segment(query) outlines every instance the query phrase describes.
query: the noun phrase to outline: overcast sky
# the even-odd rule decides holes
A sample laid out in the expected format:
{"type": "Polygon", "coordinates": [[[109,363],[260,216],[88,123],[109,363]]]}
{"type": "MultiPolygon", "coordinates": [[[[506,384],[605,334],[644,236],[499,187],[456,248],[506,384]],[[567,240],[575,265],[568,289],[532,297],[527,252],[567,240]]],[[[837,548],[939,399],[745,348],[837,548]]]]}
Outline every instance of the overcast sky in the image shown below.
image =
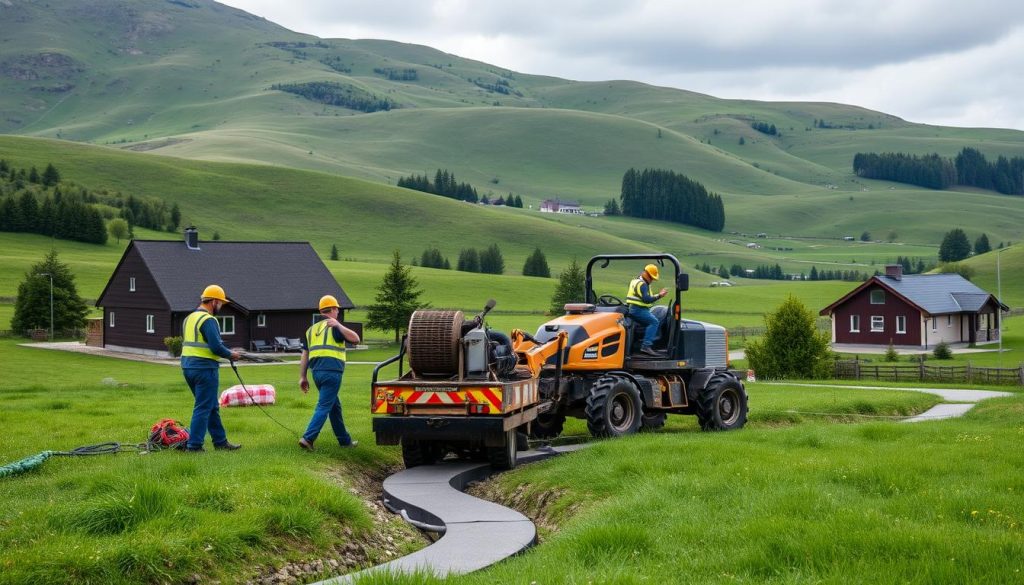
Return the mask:
{"type": "Polygon", "coordinates": [[[1024,128],[1024,3],[1019,0],[634,0],[522,0],[498,3],[479,0],[221,0],[293,30],[326,38],[373,38],[420,44],[524,73],[549,75],[576,80],[628,79],[704,93],[723,98],[842,102],[881,111],[915,122],[954,126],[1024,128]]]}

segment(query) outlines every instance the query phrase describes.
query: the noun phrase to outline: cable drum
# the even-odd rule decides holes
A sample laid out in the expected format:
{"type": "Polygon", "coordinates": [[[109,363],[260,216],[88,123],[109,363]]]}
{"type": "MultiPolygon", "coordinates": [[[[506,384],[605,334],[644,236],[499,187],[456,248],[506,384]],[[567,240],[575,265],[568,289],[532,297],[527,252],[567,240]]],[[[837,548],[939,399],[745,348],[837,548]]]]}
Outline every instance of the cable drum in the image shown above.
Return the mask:
{"type": "Polygon", "coordinates": [[[464,312],[457,310],[418,310],[413,313],[410,319],[408,329],[408,352],[410,368],[420,376],[453,376],[458,373],[459,361],[459,341],[464,320],[464,312]]]}

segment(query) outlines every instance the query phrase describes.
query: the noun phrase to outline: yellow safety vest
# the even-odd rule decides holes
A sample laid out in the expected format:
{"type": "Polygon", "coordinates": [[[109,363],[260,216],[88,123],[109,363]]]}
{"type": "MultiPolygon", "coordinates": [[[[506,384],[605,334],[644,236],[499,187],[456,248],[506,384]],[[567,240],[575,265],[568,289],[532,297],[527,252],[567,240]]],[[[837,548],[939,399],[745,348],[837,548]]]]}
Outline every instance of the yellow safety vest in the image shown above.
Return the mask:
{"type": "Polygon", "coordinates": [[[183,328],[182,357],[195,357],[213,360],[218,360],[219,356],[214,353],[210,348],[205,338],[200,330],[201,326],[209,319],[214,318],[211,314],[205,311],[197,310],[190,314],[185,320],[183,324],[183,328]]]}
{"type": "Polygon", "coordinates": [[[335,341],[332,328],[327,325],[326,321],[320,321],[309,328],[306,333],[306,342],[309,353],[309,359],[322,358],[333,358],[345,362],[346,360],[346,352],[344,339],[340,342],[335,341]]]}
{"type": "Polygon", "coordinates": [[[649,308],[656,303],[647,303],[643,301],[643,295],[641,291],[641,286],[646,283],[640,276],[631,281],[627,292],[626,301],[626,305],[635,305],[640,307],[649,308]]]}

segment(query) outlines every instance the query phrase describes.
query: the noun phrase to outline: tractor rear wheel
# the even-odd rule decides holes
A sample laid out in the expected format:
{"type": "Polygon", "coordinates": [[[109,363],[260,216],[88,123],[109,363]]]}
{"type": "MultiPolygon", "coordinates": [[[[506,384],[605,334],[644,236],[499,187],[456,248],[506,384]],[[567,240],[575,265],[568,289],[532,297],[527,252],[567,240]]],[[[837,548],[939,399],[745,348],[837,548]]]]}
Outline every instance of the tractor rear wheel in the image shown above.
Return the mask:
{"type": "Polygon", "coordinates": [[[500,446],[486,448],[488,460],[493,467],[500,470],[509,470],[515,468],[517,461],[517,433],[515,429],[504,432],[504,444],[500,446]]]}
{"type": "Polygon", "coordinates": [[[643,413],[641,420],[641,430],[646,431],[652,431],[660,429],[664,427],[666,423],[667,415],[663,412],[654,412],[652,413],[643,413]]]}
{"type": "Polygon", "coordinates": [[[438,449],[429,441],[402,438],[401,443],[403,461],[406,469],[424,465],[431,465],[436,461],[438,449]]]}
{"type": "Polygon", "coordinates": [[[641,426],[642,406],[639,391],[631,381],[625,378],[614,376],[604,376],[594,383],[587,398],[585,411],[588,429],[594,437],[616,437],[635,433],[641,426]]]}
{"type": "Polygon", "coordinates": [[[746,423],[748,411],[748,397],[741,383],[734,377],[724,374],[717,374],[711,378],[698,399],[697,410],[698,421],[703,431],[717,431],[732,430],[742,428],[746,423]]]}
{"type": "Polygon", "coordinates": [[[547,412],[543,414],[538,415],[536,419],[530,423],[530,437],[538,439],[552,439],[557,437],[563,432],[564,424],[566,418],[564,414],[547,412]]]}

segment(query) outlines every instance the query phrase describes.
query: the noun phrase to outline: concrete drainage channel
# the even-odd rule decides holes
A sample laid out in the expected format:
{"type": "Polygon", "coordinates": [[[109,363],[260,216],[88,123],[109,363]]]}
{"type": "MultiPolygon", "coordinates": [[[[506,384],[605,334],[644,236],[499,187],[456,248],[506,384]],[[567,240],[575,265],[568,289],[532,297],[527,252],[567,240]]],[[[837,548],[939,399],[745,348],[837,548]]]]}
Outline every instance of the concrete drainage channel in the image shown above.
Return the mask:
{"type": "MultiPolygon", "coordinates": [[[[517,511],[465,494],[464,490],[471,482],[483,480],[495,473],[488,463],[453,461],[404,470],[385,479],[383,485],[384,503],[388,508],[419,528],[442,534],[441,538],[426,548],[396,560],[352,574],[321,581],[313,585],[334,585],[352,583],[358,578],[374,573],[390,574],[424,572],[440,577],[452,574],[463,574],[479,570],[520,552],[536,543],[536,529],[531,520],[517,511]]],[[[521,452],[518,457],[520,463],[536,462],[557,455],[585,448],[587,444],[580,444],[521,452]]]]}

